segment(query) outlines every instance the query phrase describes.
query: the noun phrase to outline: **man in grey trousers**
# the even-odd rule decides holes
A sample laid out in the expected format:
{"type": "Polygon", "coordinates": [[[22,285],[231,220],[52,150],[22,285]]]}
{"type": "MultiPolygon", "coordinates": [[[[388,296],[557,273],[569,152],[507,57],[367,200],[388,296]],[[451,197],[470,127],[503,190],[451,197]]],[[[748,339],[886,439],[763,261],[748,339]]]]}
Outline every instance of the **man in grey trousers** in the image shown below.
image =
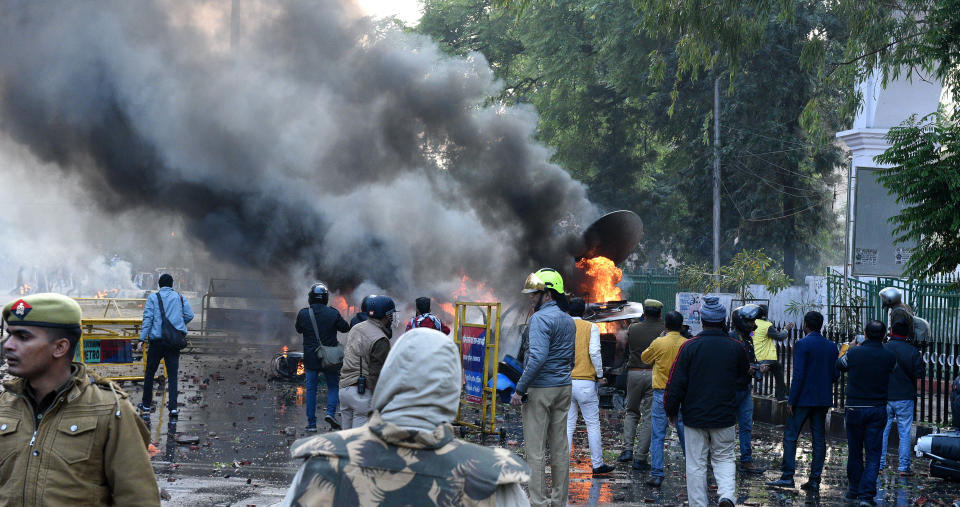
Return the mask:
{"type": "Polygon", "coordinates": [[[544,268],[528,276],[523,291],[530,296],[535,312],[529,322],[529,350],[525,357],[524,370],[511,399],[511,405],[522,406],[523,435],[527,461],[531,470],[529,485],[530,503],[535,507],[550,505],[554,507],[567,505],[569,477],[569,445],[567,439],[567,416],[571,401],[572,370],[574,361],[576,326],[573,319],[558,306],[557,301],[565,302],[562,276],[554,269],[544,268]],[[545,469],[545,449],[548,442],[551,450],[551,467],[552,491],[550,497],[546,496],[545,469]]]}

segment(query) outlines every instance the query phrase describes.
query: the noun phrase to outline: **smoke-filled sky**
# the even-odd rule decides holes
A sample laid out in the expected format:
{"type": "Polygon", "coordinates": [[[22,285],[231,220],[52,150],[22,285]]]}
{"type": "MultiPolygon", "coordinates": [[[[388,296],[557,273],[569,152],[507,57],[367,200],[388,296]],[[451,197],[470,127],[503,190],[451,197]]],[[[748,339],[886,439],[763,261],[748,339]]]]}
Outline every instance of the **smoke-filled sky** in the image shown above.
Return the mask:
{"type": "Polygon", "coordinates": [[[273,277],[291,277],[293,287],[321,279],[345,293],[363,283],[406,301],[420,295],[450,295],[463,273],[500,291],[516,292],[532,268],[567,263],[577,247],[573,236],[562,233],[564,222],[586,224],[597,215],[582,185],[549,161],[550,151],[532,141],[537,119],[532,109],[481,105],[499,86],[482,55],[448,59],[427,38],[385,30],[344,0],[288,1],[0,1],[0,158],[5,176],[5,237],[0,243],[8,268],[24,261],[14,247],[20,238],[41,242],[47,264],[75,257],[74,270],[116,249],[141,252],[143,263],[195,262],[224,274],[224,265],[273,277]],[[50,207],[24,196],[24,190],[42,194],[50,187],[50,207]],[[9,218],[27,215],[33,225],[21,228],[9,218]]]}

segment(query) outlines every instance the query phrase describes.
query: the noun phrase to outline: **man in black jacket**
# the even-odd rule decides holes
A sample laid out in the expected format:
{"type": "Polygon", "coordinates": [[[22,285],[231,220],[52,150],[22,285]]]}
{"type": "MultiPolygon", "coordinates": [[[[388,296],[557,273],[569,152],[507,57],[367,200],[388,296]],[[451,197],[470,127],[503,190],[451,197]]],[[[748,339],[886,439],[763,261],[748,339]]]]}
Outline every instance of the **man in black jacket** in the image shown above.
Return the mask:
{"type": "Polygon", "coordinates": [[[889,378],[887,413],[887,421],[883,434],[880,469],[885,469],[888,438],[895,419],[899,438],[899,448],[898,471],[901,477],[914,475],[910,469],[911,457],[911,433],[916,395],[917,380],[925,376],[925,365],[919,350],[908,341],[912,323],[904,318],[894,322],[891,327],[891,338],[883,347],[897,357],[897,367],[889,378]]]}
{"type": "Polygon", "coordinates": [[[860,506],[868,507],[875,505],[876,491],[880,460],[882,431],[886,421],[886,407],[890,374],[895,370],[897,362],[894,354],[884,349],[882,341],[887,328],[882,322],[875,320],[868,323],[864,330],[867,339],[860,345],[852,348],[837,360],[837,369],[848,372],[846,392],[845,421],[849,449],[847,467],[848,491],[845,497],[849,500],[860,500],[860,506]]]}
{"type": "Polygon", "coordinates": [[[685,431],[686,469],[688,500],[691,507],[708,505],[706,469],[708,455],[712,456],[712,462],[721,506],[733,506],[735,495],[735,454],[737,410],[736,393],[737,380],[749,374],[749,363],[747,353],[741,344],[723,332],[723,324],[726,319],[726,310],[717,297],[707,296],[701,309],[702,333],[682,345],[672,370],[665,393],[664,410],[672,422],[681,410],[685,431]]]}
{"type": "MultiPolygon", "coordinates": [[[[304,363],[306,382],[306,392],[307,432],[316,432],[316,401],[319,375],[322,369],[321,362],[316,353],[321,344],[325,346],[336,346],[338,342],[337,331],[347,333],[351,328],[336,309],[327,306],[329,291],[323,283],[315,283],[308,293],[308,307],[300,310],[296,322],[296,331],[303,335],[304,363]],[[315,320],[316,328],[311,318],[311,311],[315,320]]],[[[339,371],[323,371],[327,386],[327,404],[325,420],[333,430],[338,430],[342,427],[336,417],[336,412],[339,401],[339,371]]]]}

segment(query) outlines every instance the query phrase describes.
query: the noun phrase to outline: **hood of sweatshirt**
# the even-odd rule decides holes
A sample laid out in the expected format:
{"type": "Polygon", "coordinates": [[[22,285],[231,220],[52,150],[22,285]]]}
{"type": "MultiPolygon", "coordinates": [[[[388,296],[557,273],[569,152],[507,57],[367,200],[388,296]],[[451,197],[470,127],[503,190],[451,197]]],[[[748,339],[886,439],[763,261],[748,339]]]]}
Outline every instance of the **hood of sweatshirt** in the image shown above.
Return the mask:
{"type": "Polygon", "coordinates": [[[417,328],[401,335],[392,346],[379,378],[373,399],[373,406],[379,413],[383,421],[404,428],[432,432],[440,425],[453,422],[456,416],[462,382],[462,374],[457,347],[449,337],[436,330],[425,328],[417,328]]]}

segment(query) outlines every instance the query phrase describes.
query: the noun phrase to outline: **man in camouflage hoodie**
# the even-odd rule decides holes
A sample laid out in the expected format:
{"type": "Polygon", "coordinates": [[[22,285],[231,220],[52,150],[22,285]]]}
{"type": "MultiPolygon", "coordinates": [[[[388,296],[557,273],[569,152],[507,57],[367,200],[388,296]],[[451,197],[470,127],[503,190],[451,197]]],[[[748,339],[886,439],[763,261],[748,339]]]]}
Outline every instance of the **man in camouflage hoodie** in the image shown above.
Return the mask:
{"type": "Polygon", "coordinates": [[[461,369],[456,345],[439,331],[417,328],[401,336],[393,346],[381,373],[373,400],[374,412],[367,423],[360,427],[298,440],[292,447],[292,457],[305,460],[297,473],[282,505],[296,507],[327,505],[378,505],[385,504],[453,506],[530,505],[520,485],[528,481],[530,470],[523,460],[504,449],[483,447],[455,439],[450,422],[455,419],[460,393],[461,369]],[[431,368],[424,368],[424,358],[429,358],[431,368]]]}

